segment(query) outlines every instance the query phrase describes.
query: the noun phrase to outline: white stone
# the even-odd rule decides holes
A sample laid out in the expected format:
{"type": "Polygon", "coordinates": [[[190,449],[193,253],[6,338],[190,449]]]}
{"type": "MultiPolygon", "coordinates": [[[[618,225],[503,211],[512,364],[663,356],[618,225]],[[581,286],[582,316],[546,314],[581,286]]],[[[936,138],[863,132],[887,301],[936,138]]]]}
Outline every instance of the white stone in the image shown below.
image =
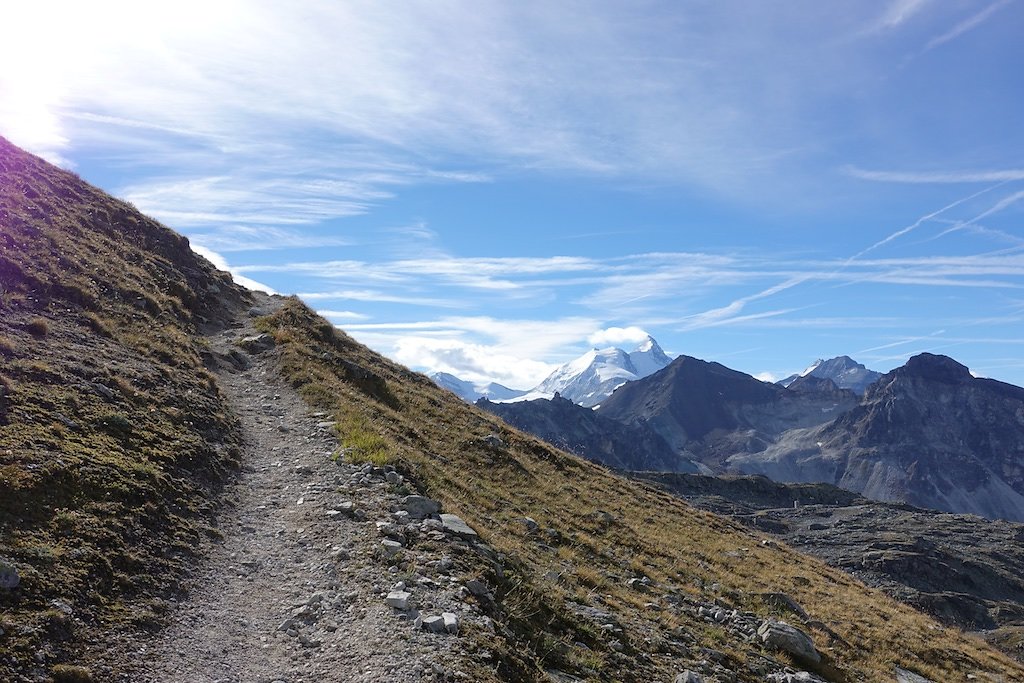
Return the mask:
{"type": "Polygon", "coordinates": [[[408,609],[411,593],[403,590],[395,590],[388,594],[385,600],[388,605],[396,609],[403,610],[408,609]]]}

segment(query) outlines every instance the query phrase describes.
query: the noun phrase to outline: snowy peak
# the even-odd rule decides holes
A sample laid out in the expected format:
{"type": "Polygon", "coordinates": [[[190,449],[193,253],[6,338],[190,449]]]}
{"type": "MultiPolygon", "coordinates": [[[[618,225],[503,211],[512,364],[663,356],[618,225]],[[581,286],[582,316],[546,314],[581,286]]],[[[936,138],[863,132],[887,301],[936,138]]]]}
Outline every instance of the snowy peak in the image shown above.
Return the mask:
{"type": "Polygon", "coordinates": [[[648,336],[646,340],[640,344],[629,354],[629,358],[636,372],[637,377],[644,377],[654,373],[671,363],[670,359],[653,337],[648,336]]]}
{"type": "Polygon", "coordinates": [[[557,369],[523,398],[549,397],[556,393],[582,406],[591,407],[597,405],[624,383],[650,375],[668,365],[672,361],[654,339],[648,336],[634,351],[628,353],[622,349],[613,347],[591,350],[557,369]]]}
{"type": "Polygon", "coordinates": [[[437,385],[454,393],[467,402],[473,403],[482,398],[486,398],[494,400],[507,400],[515,398],[523,394],[523,391],[514,390],[494,382],[486,383],[473,383],[446,372],[437,372],[428,376],[437,385]]]}
{"type": "Polygon", "coordinates": [[[801,377],[813,377],[830,380],[841,389],[849,389],[859,395],[863,395],[868,387],[881,377],[881,373],[871,370],[846,355],[826,360],[818,359],[801,373],[782,380],[779,384],[788,387],[797,379],[801,377]]]}
{"type": "Polygon", "coordinates": [[[594,349],[557,369],[536,387],[536,391],[551,393],[558,392],[571,400],[576,400],[568,389],[593,376],[600,382],[620,380],[619,384],[636,378],[637,373],[628,353],[618,348],[607,348],[605,349],[594,349]]]}

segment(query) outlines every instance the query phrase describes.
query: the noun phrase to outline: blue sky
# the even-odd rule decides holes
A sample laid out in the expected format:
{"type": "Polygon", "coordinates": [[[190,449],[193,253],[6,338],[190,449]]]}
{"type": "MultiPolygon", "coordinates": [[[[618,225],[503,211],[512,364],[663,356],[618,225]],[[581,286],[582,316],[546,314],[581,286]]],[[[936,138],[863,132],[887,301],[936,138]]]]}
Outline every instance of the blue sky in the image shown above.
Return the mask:
{"type": "Polygon", "coordinates": [[[190,237],[194,245],[242,279],[301,296],[356,338],[410,366],[525,388],[592,345],[629,345],[645,330],[670,352],[698,356],[764,377],[784,377],[818,358],[846,354],[884,372],[923,350],[951,355],[981,374],[1024,386],[1024,47],[1024,4],[1011,0],[566,2],[177,0],[173,3],[36,1],[4,7],[5,40],[0,46],[0,134],[122,197],[190,237]]]}

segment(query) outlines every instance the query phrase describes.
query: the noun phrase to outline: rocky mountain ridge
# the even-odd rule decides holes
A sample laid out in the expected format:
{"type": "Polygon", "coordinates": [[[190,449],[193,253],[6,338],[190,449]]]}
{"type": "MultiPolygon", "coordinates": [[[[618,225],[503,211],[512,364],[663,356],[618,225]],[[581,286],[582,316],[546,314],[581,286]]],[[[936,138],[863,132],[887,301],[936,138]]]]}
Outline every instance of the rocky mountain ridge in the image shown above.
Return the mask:
{"type": "Polygon", "coordinates": [[[777,383],[788,388],[798,379],[811,377],[831,380],[838,388],[850,390],[859,395],[863,395],[869,386],[881,377],[882,373],[868,369],[848,356],[841,356],[825,360],[819,359],[801,373],[790,376],[777,383]]]}
{"type": "Polygon", "coordinates": [[[497,403],[484,400],[477,402],[477,406],[496,415],[512,426],[535,435],[564,450],[621,471],[652,470],[671,472],[698,472],[701,468],[693,462],[680,457],[658,434],[642,425],[626,425],[612,420],[556,394],[551,400],[539,399],[521,402],[497,403]]]}

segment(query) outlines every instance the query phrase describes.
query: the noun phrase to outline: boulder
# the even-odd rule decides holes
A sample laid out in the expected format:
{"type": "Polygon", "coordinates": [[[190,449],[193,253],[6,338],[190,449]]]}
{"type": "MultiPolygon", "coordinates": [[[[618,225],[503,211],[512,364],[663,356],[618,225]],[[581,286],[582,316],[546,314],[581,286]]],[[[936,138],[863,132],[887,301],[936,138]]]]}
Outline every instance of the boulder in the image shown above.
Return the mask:
{"type": "Polygon", "coordinates": [[[403,545],[397,541],[389,539],[385,539],[380,543],[383,549],[386,557],[392,557],[397,554],[403,549],[403,545]]]}
{"type": "Polygon", "coordinates": [[[769,592],[760,594],[764,603],[793,613],[805,620],[809,619],[807,612],[790,596],[784,593],[778,592],[769,592]]]}
{"type": "Polygon", "coordinates": [[[422,619],[422,627],[434,633],[442,633],[446,631],[444,619],[442,616],[431,616],[422,619]]]}
{"type": "Polygon", "coordinates": [[[896,683],[934,683],[933,681],[910,671],[904,669],[900,667],[895,667],[895,675],[896,683]]]}
{"type": "Polygon", "coordinates": [[[247,337],[238,342],[238,345],[250,353],[258,353],[272,349],[275,345],[275,340],[270,334],[261,334],[259,335],[247,337]]]}
{"type": "Polygon", "coordinates": [[[1,560],[0,561],[0,589],[13,589],[18,587],[20,583],[20,577],[14,566],[1,560]]]}
{"type": "Polygon", "coordinates": [[[809,635],[797,628],[782,621],[769,619],[764,621],[758,629],[757,633],[762,643],[769,647],[786,652],[794,656],[798,660],[812,664],[817,664],[821,661],[821,657],[814,645],[813,641],[809,635]]]}
{"type": "Polygon", "coordinates": [[[438,502],[423,496],[415,495],[410,495],[402,498],[399,504],[399,509],[408,513],[410,518],[419,519],[438,513],[440,510],[440,505],[438,502]]]}
{"type": "Polygon", "coordinates": [[[461,519],[457,516],[452,514],[441,514],[440,519],[444,527],[445,531],[466,539],[474,539],[478,538],[478,534],[461,519]]]}

